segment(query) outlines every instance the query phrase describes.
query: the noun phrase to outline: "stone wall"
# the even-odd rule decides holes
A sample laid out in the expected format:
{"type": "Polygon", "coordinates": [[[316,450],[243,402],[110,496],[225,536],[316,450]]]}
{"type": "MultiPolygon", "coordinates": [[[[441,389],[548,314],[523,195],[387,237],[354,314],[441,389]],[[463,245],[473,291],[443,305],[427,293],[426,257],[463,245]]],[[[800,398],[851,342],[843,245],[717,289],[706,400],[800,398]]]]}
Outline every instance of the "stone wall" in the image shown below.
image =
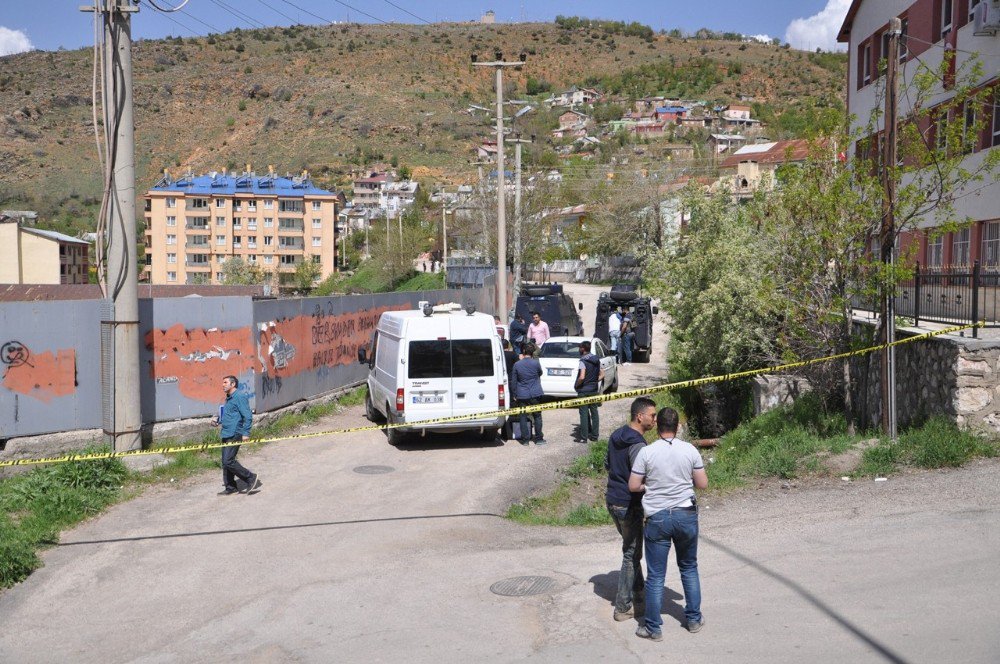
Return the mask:
{"type": "Polygon", "coordinates": [[[790,405],[802,395],[813,390],[807,378],[790,375],[763,375],[754,378],[752,390],[754,414],[756,416],[781,406],[790,405]]]}
{"type": "MultiPolygon", "coordinates": [[[[897,421],[900,428],[934,415],[942,415],[969,429],[992,434],[1000,433],[1000,340],[982,340],[954,335],[943,335],[897,347],[897,421]]],[[[852,373],[855,377],[853,393],[861,424],[874,427],[880,422],[880,354],[875,353],[852,361],[852,373]]],[[[919,333],[911,330],[901,330],[897,335],[899,340],[919,333]]]]}

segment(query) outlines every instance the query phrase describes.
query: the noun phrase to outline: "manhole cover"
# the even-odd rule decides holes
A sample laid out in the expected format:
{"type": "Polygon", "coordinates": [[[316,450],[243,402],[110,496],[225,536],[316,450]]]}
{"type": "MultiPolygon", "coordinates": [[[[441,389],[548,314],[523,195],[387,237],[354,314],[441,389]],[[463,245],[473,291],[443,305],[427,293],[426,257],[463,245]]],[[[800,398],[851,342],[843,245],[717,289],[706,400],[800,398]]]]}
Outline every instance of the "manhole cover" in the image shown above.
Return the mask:
{"type": "Polygon", "coordinates": [[[492,593],[503,596],[517,597],[535,595],[545,593],[551,590],[556,586],[556,580],[550,577],[538,576],[523,576],[506,579],[497,582],[490,587],[492,593]]]}
{"type": "Polygon", "coordinates": [[[354,472],[361,474],[368,474],[373,475],[390,473],[396,470],[392,467],[383,465],[365,465],[353,468],[354,472]]]}

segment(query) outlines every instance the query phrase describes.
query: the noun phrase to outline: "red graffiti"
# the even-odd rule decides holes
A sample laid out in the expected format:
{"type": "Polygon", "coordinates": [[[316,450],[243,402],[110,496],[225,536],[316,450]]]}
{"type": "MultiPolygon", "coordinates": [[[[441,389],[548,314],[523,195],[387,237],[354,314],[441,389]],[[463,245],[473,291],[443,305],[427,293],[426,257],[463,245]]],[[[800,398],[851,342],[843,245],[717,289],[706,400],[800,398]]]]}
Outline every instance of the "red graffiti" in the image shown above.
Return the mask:
{"type": "Polygon", "coordinates": [[[145,339],[146,346],[154,355],[149,371],[155,382],[167,382],[175,380],[182,395],[192,399],[212,403],[222,401],[221,379],[227,375],[239,376],[253,369],[253,351],[250,328],[245,327],[228,330],[185,329],[182,323],[165,330],[150,330],[145,339]]]}
{"type": "Polygon", "coordinates": [[[75,349],[66,349],[58,350],[55,355],[49,351],[39,354],[32,354],[28,348],[19,344],[17,353],[5,352],[3,361],[7,366],[2,384],[8,389],[48,403],[54,398],[74,394],[77,386],[76,377],[76,360],[75,349]]]}

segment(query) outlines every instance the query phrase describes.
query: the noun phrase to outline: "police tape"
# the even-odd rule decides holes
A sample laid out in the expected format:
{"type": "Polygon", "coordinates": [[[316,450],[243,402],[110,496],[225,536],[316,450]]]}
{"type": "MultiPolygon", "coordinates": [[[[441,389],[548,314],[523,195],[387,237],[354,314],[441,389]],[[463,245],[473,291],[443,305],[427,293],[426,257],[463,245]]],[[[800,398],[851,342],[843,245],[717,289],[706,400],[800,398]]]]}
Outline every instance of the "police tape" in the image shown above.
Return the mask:
{"type": "Polygon", "coordinates": [[[804,360],[756,369],[658,385],[624,391],[520,407],[408,422],[394,422],[264,438],[253,438],[240,442],[202,443],[134,450],[85,453],[48,457],[0,460],[0,468],[27,465],[35,465],[125,458],[139,456],[213,450],[240,444],[257,444],[290,441],[371,431],[381,431],[399,428],[423,428],[428,426],[480,420],[496,419],[550,410],[566,409],[699,386],[785,371],[827,362],[861,356],[881,350],[985,325],[980,323],[950,327],[883,344],[814,359],[804,360]]]}

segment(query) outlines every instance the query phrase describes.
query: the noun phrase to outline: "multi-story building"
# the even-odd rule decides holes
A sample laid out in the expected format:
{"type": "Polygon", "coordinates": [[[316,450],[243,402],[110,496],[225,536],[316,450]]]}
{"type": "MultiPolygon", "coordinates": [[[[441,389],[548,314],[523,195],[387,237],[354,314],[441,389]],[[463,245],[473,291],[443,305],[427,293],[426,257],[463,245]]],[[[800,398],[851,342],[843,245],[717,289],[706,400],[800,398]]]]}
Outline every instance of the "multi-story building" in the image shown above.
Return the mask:
{"type": "Polygon", "coordinates": [[[353,194],[352,203],[355,208],[368,208],[375,209],[380,207],[380,198],[386,187],[389,183],[393,182],[393,176],[389,173],[380,173],[374,172],[367,176],[353,180],[353,194]]]}
{"type": "Polygon", "coordinates": [[[235,256],[278,274],[279,283],[289,283],[299,262],[312,261],[320,266],[320,280],[333,272],[336,264],[336,242],[335,223],[339,201],[337,194],[314,186],[306,173],[301,177],[259,176],[251,171],[236,175],[223,172],[199,176],[188,175],[175,180],[165,177],[145,194],[146,246],[146,266],[142,274],[153,284],[220,284],[223,278],[223,263],[235,256]]]}
{"type": "Polygon", "coordinates": [[[0,283],[9,284],[87,284],[89,280],[89,243],[57,232],[24,227],[8,217],[0,216],[0,283]]]}
{"type": "Polygon", "coordinates": [[[783,141],[746,145],[734,152],[719,164],[720,177],[718,183],[718,188],[732,193],[734,200],[745,200],[752,197],[756,191],[770,191],[776,187],[778,169],[781,165],[800,163],[807,159],[810,149],[809,142],[803,138],[783,141]]]}
{"type": "MultiPolygon", "coordinates": [[[[960,122],[967,126],[983,125],[963,159],[962,168],[971,171],[979,167],[988,153],[1000,144],[1000,46],[999,21],[992,27],[981,25],[1000,14],[1000,0],[853,0],[838,36],[838,41],[848,44],[849,61],[848,82],[848,108],[858,128],[865,128],[872,110],[884,104],[883,63],[888,49],[888,31],[890,18],[901,18],[903,32],[899,52],[899,78],[901,90],[911,82],[921,64],[933,71],[939,70],[949,51],[956,54],[943,80],[937,85],[929,102],[935,108],[947,109],[955,93],[951,79],[974,57],[978,57],[982,65],[980,77],[970,84],[987,95],[986,102],[938,113],[935,125],[929,117],[919,130],[934,141],[943,140],[945,123],[960,122]]],[[[978,259],[986,266],[1000,266],[1000,183],[993,178],[973,183],[964,191],[956,192],[954,207],[956,220],[972,219],[972,226],[944,234],[920,232],[901,238],[903,244],[918,241],[917,258],[924,266],[967,265],[978,259]]],[[[911,95],[901,92],[899,116],[904,119],[910,111],[911,95]]],[[[920,224],[923,229],[931,227],[934,220],[927,218],[920,224]]],[[[857,145],[848,154],[859,153],[857,145]]],[[[884,125],[875,128],[881,133],[884,125]]]]}

